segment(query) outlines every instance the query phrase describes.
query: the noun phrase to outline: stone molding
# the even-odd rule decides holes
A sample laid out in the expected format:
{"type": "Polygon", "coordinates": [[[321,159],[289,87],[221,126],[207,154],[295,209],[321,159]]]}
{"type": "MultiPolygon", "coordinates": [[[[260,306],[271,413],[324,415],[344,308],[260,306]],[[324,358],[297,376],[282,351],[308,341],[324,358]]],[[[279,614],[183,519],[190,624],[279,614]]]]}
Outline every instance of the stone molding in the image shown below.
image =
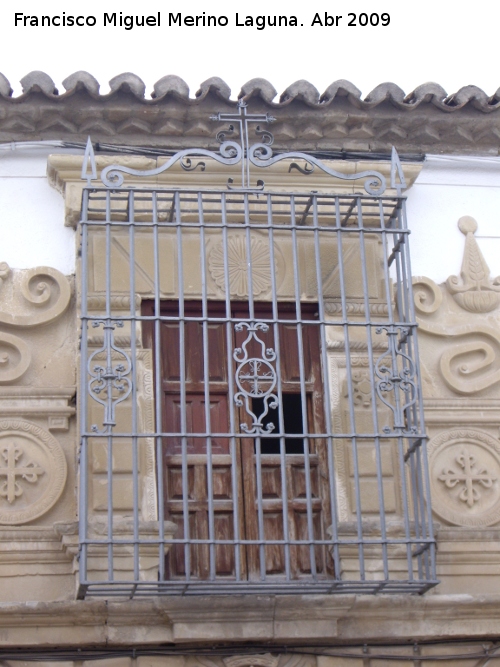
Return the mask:
{"type": "MultiPolygon", "coordinates": [[[[64,565],[66,571],[71,574],[71,559],[61,547],[61,542],[60,538],[52,526],[0,526],[0,576],[13,577],[17,574],[26,574],[23,568],[36,565],[38,575],[40,567],[44,567],[47,574],[51,574],[51,566],[56,567],[64,565]]],[[[57,569],[54,574],[58,573],[57,569]]]]}
{"type": "MultiPolygon", "coordinates": [[[[108,547],[105,541],[108,535],[108,523],[106,518],[91,517],[86,535],[88,539],[98,541],[87,546],[87,576],[90,581],[99,581],[108,576],[109,566],[109,558],[108,547]]],[[[113,569],[116,578],[128,580],[134,577],[134,558],[133,554],[134,526],[133,518],[124,518],[118,517],[113,519],[113,537],[124,541],[124,544],[115,544],[113,550],[113,569]]],[[[156,581],[158,576],[159,560],[159,547],[153,541],[159,537],[159,522],[138,519],[137,529],[139,538],[145,542],[139,546],[138,553],[141,580],[156,581]]],[[[80,549],[79,524],[77,520],[68,522],[56,522],[53,528],[60,538],[63,550],[69,559],[73,558],[73,570],[77,574],[80,549]]],[[[170,539],[174,536],[178,526],[170,521],[164,521],[164,539],[170,539]]],[[[168,546],[164,551],[165,556],[168,551],[168,546]]]]}
{"type": "Polygon", "coordinates": [[[76,414],[76,409],[71,405],[76,393],[76,387],[46,387],[0,386],[0,418],[4,417],[23,418],[30,419],[40,417],[46,419],[49,431],[67,431],[69,427],[69,419],[76,414]]]}
{"type": "Polygon", "coordinates": [[[496,527],[475,528],[440,525],[436,531],[436,538],[438,543],[437,562],[437,576],[441,582],[438,589],[441,594],[459,593],[467,589],[477,596],[489,596],[498,594],[500,590],[500,583],[498,579],[498,565],[500,558],[500,530],[496,527]]]}
{"type": "Polygon", "coordinates": [[[154,600],[110,601],[92,600],[59,602],[5,603],[0,606],[0,646],[37,647],[44,645],[71,646],[80,644],[102,646],[132,646],[137,642],[143,646],[166,643],[206,642],[212,646],[214,641],[232,643],[246,641],[264,642],[305,641],[337,642],[344,640],[364,642],[409,637],[414,641],[429,639],[439,636],[441,640],[464,637],[472,640],[497,635],[500,596],[440,595],[425,596],[329,596],[325,595],[303,596],[217,596],[215,603],[213,596],[158,598],[154,600]]]}
{"type": "Polygon", "coordinates": [[[500,398],[492,397],[462,397],[458,396],[450,398],[428,398],[424,399],[425,422],[428,426],[439,427],[467,426],[472,427],[494,428],[497,432],[499,427],[500,398]]]}
{"type": "MultiPolygon", "coordinates": [[[[352,194],[359,191],[359,184],[332,177],[317,170],[312,177],[297,172],[289,173],[289,163],[281,163],[270,168],[257,170],[255,174],[260,178],[265,177],[266,191],[293,189],[296,192],[309,192],[312,187],[319,192],[331,192],[333,188],[337,194],[352,194]]],[[[65,224],[75,228],[80,219],[82,193],[85,183],[81,178],[82,157],[73,155],[53,155],[48,158],[47,170],[49,183],[65,196],[65,224]]],[[[204,172],[197,171],[195,175],[181,169],[180,165],[176,165],[164,174],[149,179],[144,178],[127,181],[127,185],[136,185],[167,188],[211,188],[226,189],[228,179],[238,173],[224,165],[212,162],[204,172]]],[[[167,161],[164,157],[153,158],[119,155],[107,156],[96,155],[97,176],[107,166],[118,163],[131,169],[144,170],[155,169],[167,161]]],[[[348,174],[369,170],[379,171],[386,179],[387,183],[391,183],[391,162],[330,160],[325,162],[334,170],[348,174]]],[[[411,187],[422,169],[422,163],[405,163],[403,168],[407,187],[411,187]]],[[[105,187],[99,180],[92,183],[96,187],[105,187]]],[[[388,196],[396,194],[394,190],[387,188],[386,192],[388,196]]],[[[194,137],[190,145],[199,146],[194,137]]]]}

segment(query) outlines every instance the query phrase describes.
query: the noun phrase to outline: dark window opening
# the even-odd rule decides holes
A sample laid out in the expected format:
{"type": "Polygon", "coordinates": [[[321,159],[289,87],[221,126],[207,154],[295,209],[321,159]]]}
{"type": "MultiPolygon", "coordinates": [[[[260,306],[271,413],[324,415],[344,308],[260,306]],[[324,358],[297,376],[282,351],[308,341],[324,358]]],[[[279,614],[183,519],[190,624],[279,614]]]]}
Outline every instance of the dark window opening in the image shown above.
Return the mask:
{"type": "MultiPolygon", "coordinates": [[[[293,434],[303,434],[302,403],[301,395],[297,393],[282,394],[282,404],[281,409],[283,415],[285,454],[304,454],[304,439],[290,436],[293,434]]],[[[261,454],[281,454],[280,445],[281,438],[275,437],[262,437],[260,441],[261,445],[261,454]]],[[[280,406],[274,409],[270,408],[267,415],[262,419],[262,423],[265,429],[271,423],[274,427],[270,433],[276,434],[280,434],[279,416],[280,406]]],[[[264,402],[262,398],[253,398],[252,403],[252,408],[255,413],[260,415],[264,410],[264,402]]]]}

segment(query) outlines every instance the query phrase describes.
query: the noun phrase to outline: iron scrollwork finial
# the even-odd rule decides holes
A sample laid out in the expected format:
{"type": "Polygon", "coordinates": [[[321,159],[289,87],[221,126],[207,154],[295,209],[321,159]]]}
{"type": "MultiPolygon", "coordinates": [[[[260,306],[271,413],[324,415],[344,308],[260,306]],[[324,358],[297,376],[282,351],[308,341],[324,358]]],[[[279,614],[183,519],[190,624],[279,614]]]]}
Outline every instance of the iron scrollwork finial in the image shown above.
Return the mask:
{"type": "MultiPolygon", "coordinates": [[[[263,180],[258,180],[256,185],[251,182],[250,167],[265,168],[283,161],[291,161],[289,171],[296,170],[305,175],[310,175],[317,169],[335,178],[349,181],[364,180],[364,189],[370,196],[380,196],[386,191],[386,181],[381,172],[369,170],[352,174],[346,174],[332,169],[319,159],[306,153],[293,151],[274,154],[272,147],[275,139],[267,126],[277,119],[266,113],[249,113],[245,100],[240,100],[234,112],[220,112],[210,117],[214,121],[228,124],[217,132],[216,137],[220,144],[218,151],[199,148],[190,148],[179,151],[160,167],[147,170],[139,170],[117,164],[109,165],[102,170],[101,179],[104,185],[109,188],[119,188],[123,186],[125,175],[140,177],[149,177],[158,175],[168,170],[178,162],[184,171],[205,170],[207,166],[205,157],[227,166],[239,165],[241,169],[241,184],[236,186],[232,177],[228,179],[228,189],[257,190],[263,189],[264,185],[263,180]],[[250,135],[250,124],[257,124],[254,131],[259,140],[253,144],[250,135]]],[[[395,188],[399,196],[405,184],[397,152],[393,149],[391,164],[391,186],[395,188]],[[398,182],[395,175],[399,176],[398,182]]],[[[82,170],[82,177],[89,184],[95,177],[95,166],[91,175],[82,170]]],[[[88,145],[84,161],[88,163],[90,155],[88,145]]]]}

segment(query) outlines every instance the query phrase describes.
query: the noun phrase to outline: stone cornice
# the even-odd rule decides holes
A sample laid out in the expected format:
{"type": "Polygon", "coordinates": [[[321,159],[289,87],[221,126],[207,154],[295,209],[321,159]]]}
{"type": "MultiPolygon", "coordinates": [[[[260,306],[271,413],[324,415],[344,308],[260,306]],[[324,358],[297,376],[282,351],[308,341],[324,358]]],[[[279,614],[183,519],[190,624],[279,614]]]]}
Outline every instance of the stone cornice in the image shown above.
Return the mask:
{"type": "Polygon", "coordinates": [[[468,396],[457,396],[448,398],[424,398],[424,405],[425,419],[427,424],[437,424],[443,426],[452,426],[457,425],[470,426],[474,425],[479,426],[483,425],[498,426],[498,416],[500,409],[500,398],[488,398],[482,397],[476,398],[468,396]]]}
{"type": "MultiPolygon", "coordinates": [[[[425,83],[408,94],[392,83],[380,84],[362,100],[360,91],[348,81],[335,81],[322,94],[308,81],[298,81],[287,88],[275,103],[277,92],[266,79],[253,79],[243,85],[238,97],[246,100],[254,113],[271,112],[278,119],[273,128],[276,149],[324,150],[388,152],[393,144],[400,153],[416,153],[498,154],[500,147],[500,96],[498,92],[491,96],[475,86],[466,86],[450,96],[439,84],[425,83]]],[[[213,145],[213,138],[220,127],[208,120],[215,111],[227,112],[235,108],[236,100],[230,100],[231,91],[225,82],[215,77],[202,83],[194,98],[190,98],[187,84],[175,76],[164,77],[155,84],[152,98],[145,98],[145,85],[135,74],[123,74],[110,80],[110,94],[99,95],[99,83],[87,72],[76,72],[63,82],[67,92],[59,95],[51,78],[42,72],[33,72],[22,79],[23,95],[13,98],[9,82],[0,74],[0,142],[46,140],[84,141],[89,133],[94,141],[137,146],[160,146],[178,149],[193,145],[204,147],[213,145]]]]}
{"type": "MultiPolygon", "coordinates": [[[[348,181],[333,177],[318,170],[308,176],[295,171],[290,174],[289,161],[268,168],[252,170],[252,177],[265,179],[266,191],[282,191],[309,192],[313,190],[321,192],[333,192],[340,194],[350,194],[362,191],[362,180],[348,181]]],[[[211,161],[205,171],[185,172],[178,163],[168,171],[158,176],[127,179],[126,185],[145,187],[210,189],[226,189],[228,178],[238,176],[241,170],[239,166],[232,170],[226,166],[211,161]]],[[[47,171],[49,182],[65,196],[65,221],[67,226],[75,226],[80,218],[82,188],[87,184],[81,179],[82,157],[73,155],[49,155],[47,171]]],[[[97,175],[99,179],[102,169],[112,164],[117,164],[138,170],[156,169],[167,161],[165,157],[115,156],[96,156],[97,175]]],[[[371,170],[380,172],[390,184],[390,162],[380,161],[331,161],[325,162],[329,167],[341,173],[350,174],[371,170]]],[[[422,163],[411,164],[406,162],[403,167],[407,187],[411,187],[422,169],[422,163]]],[[[104,187],[100,180],[91,182],[96,187],[104,187]]],[[[387,187],[386,196],[394,195],[395,191],[387,187]]]]}
{"type": "Polygon", "coordinates": [[[64,565],[69,575],[72,571],[71,560],[62,548],[60,538],[51,526],[0,526],[0,577],[11,577],[21,572],[23,567],[34,565],[38,566],[37,573],[42,569],[45,577],[52,572],[47,568],[48,565],[64,565]]]}
{"type": "Polygon", "coordinates": [[[466,636],[471,640],[497,635],[500,596],[431,595],[425,597],[409,596],[261,596],[173,597],[145,601],[137,600],[122,602],[91,600],[25,604],[5,603],[0,605],[0,646],[71,646],[84,642],[88,645],[150,645],[162,643],[196,643],[202,645],[215,641],[233,643],[252,641],[274,644],[313,641],[335,644],[350,641],[382,641],[386,639],[421,641],[437,636],[442,639],[466,636]]]}

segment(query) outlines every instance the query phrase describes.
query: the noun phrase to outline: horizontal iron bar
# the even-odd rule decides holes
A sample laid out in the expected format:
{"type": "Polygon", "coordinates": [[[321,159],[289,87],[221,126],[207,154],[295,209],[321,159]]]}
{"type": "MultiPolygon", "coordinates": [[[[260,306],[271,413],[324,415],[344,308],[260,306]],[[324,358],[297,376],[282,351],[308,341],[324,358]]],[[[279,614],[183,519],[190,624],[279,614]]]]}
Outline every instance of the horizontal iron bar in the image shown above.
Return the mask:
{"type": "Polygon", "coordinates": [[[425,550],[428,546],[436,544],[435,540],[431,538],[414,537],[416,538],[394,539],[387,538],[383,539],[374,539],[370,538],[364,539],[308,540],[254,540],[234,539],[236,540],[200,539],[190,538],[189,540],[185,539],[136,539],[110,539],[110,538],[99,540],[92,538],[84,539],[79,543],[96,546],[105,545],[150,545],[157,546],[177,544],[191,545],[198,544],[205,544],[226,545],[230,546],[237,545],[280,545],[307,546],[311,545],[324,546],[331,546],[360,545],[370,546],[419,544],[426,543],[425,550]]]}
{"type": "MultiPolygon", "coordinates": [[[[373,432],[317,433],[296,433],[284,432],[246,433],[241,431],[229,432],[194,432],[184,431],[168,432],[164,431],[154,432],[120,432],[106,433],[106,437],[119,438],[117,439],[130,438],[178,438],[182,437],[199,439],[216,438],[257,439],[261,438],[278,439],[284,437],[298,439],[317,440],[332,439],[336,440],[343,439],[365,440],[377,438],[394,440],[398,438],[423,440],[426,435],[401,430],[388,433],[384,432],[377,433],[373,432]]],[[[103,433],[89,432],[82,431],[82,436],[94,439],[103,437],[103,433]]],[[[302,457],[303,454],[287,454],[286,457],[302,457]]],[[[261,454],[261,456],[280,456],[276,454],[261,454]]]]}
{"type": "MultiPolygon", "coordinates": [[[[256,320],[266,324],[293,324],[322,325],[335,327],[339,326],[340,321],[317,318],[313,319],[303,319],[293,318],[287,319],[278,317],[274,318],[266,316],[256,318],[244,317],[226,317],[218,315],[209,316],[197,315],[185,315],[181,316],[169,315],[129,315],[123,314],[111,315],[90,315],[81,315],[81,319],[100,322],[107,321],[111,322],[124,320],[145,321],[184,322],[232,323],[246,322],[250,323],[256,320]]],[[[353,326],[371,327],[376,328],[382,325],[405,329],[418,326],[416,322],[411,322],[395,320],[390,321],[386,318],[378,322],[370,321],[352,322],[353,326]]],[[[315,305],[315,302],[302,301],[300,306],[315,305]]],[[[280,301],[280,305],[293,305],[294,301],[280,301]]],[[[211,300],[207,299],[207,304],[211,304],[211,300]]]]}
{"type": "MultiPolygon", "coordinates": [[[[235,593],[239,594],[248,593],[269,595],[278,594],[303,594],[317,593],[334,594],[338,593],[345,594],[376,594],[381,592],[396,594],[406,593],[421,594],[438,584],[439,580],[368,580],[363,582],[355,581],[326,580],[316,581],[311,579],[304,582],[289,582],[281,584],[274,582],[234,582],[228,583],[220,581],[212,582],[153,582],[149,587],[147,582],[134,582],[134,597],[153,595],[195,595],[204,594],[221,595],[235,593]]],[[[118,597],[131,594],[133,587],[130,582],[95,583],[91,582],[82,582],[81,586],[85,596],[95,596],[118,597]]]]}
{"type": "MultiPolygon", "coordinates": [[[[114,188],[96,187],[90,186],[82,189],[89,194],[102,193],[105,199],[114,195],[123,195],[123,199],[127,198],[131,191],[135,196],[147,193],[164,193],[177,194],[183,196],[191,195],[200,193],[204,195],[213,194],[219,196],[223,193],[227,202],[237,197],[243,198],[248,192],[260,199],[271,197],[279,199],[292,197],[296,200],[313,196],[319,199],[334,200],[350,200],[354,198],[372,202],[387,201],[397,202],[407,200],[406,195],[395,195],[391,194],[373,195],[364,193],[338,194],[321,192],[301,191],[264,191],[256,190],[251,188],[240,193],[222,188],[177,188],[143,187],[137,188],[129,185],[122,187],[114,188]]],[[[89,200],[93,200],[90,195],[89,200]]]]}
{"type": "MultiPolygon", "coordinates": [[[[254,220],[242,222],[226,223],[205,221],[201,223],[197,221],[171,221],[149,220],[145,221],[115,220],[97,220],[81,220],[81,225],[91,228],[107,227],[128,228],[132,226],[136,228],[157,228],[174,229],[181,228],[198,229],[202,228],[219,230],[228,229],[234,229],[239,230],[244,229],[248,226],[252,229],[269,229],[280,231],[293,229],[299,231],[302,237],[306,233],[312,234],[317,232],[350,234],[364,232],[372,234],[395,234],[408,235],[411,231],[405,229],[380,227],[372,225],[362,226],[349,227],[320,224],[295,226],[288,222],[278,223],[259,222],[254,220]]],[[[318,213],[318,218],[332,217],[334,220],[335,215],[328,216],[322,213],[318,213]]],[[[191,215],[197,211],[186,210],[182,212],[191,215]]],[[[216,212],[205,210],[205,214],[215,214],[216,212]]],[[[95,213],[104,213],[104,210],[96,209],[95,213]]],[[[119,210],[115,210],[114,214],[124,214],[119,210]]],[[[288,217],[286,213],[281,213],[282,217],[288,217]]],[[[267,215],[267,211],[263,211],[262,216],[267,215]]],[[[150,210],[143,212],[152,215],[150,210]]],[[[374,213],[370,218],[376,218],[374,213]]],[[[378,215],[379,221],[384,221],[378,215]]],[[[243,212],[238,213],[243,216],[243,212]]]]}
{"type": "MultiPolygon", "coordinates": [[[[193,317],[187,316],[183,317],[165,316],[116,315],[97,314],[93,315],[86,314],[79,317],[83,321],[111,322],[140,321],[155,321],[172,323],[179,322],[197,322],[201,323],[206,322],[213,324],[231,323],[259,321],[268,324],[288,324],[288,325],[300,323],[310,325],[322,325],[327,327],[338,328],[346,325],[350,327],[365,328],[376,328],[382,325],[396,327],[417,328],[418,324],[414,322],[407,322],[403,323],[387,319],[378,321],[355,321],[340,319],[334,321],[317,319],[311,320],[281,319],[255,318],[252,320],[248,318],[237,318],[209,317],[205,318],[201,317],[193,317]]],[[[149,294],[144,295],[149,299],[149,294]]],[[[292,302],[282,302],[285,303],[294,303],[292,302]]]]}

